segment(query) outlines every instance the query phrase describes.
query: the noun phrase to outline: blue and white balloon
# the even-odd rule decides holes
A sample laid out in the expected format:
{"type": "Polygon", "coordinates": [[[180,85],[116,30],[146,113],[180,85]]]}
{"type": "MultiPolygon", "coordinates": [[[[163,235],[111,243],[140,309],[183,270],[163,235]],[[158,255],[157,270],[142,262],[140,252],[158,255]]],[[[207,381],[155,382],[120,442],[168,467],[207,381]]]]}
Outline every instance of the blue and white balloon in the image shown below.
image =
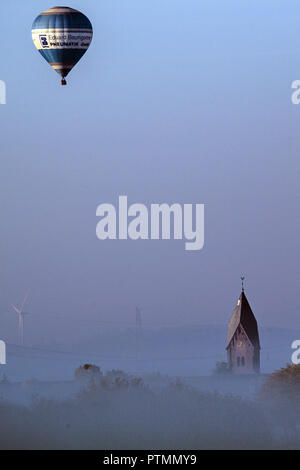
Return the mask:
{"type": "Polygon", "coordinates": [[[54,7],[40,14],[35,20],[32,27],[32,38],[35,46],[44,58],[51,66],[62,78],[62,85],[66,84],[65,78],[85,53],[91,44],[93,33],[92,24],[85,15],[78,11],[68,7],[54,7]]]}

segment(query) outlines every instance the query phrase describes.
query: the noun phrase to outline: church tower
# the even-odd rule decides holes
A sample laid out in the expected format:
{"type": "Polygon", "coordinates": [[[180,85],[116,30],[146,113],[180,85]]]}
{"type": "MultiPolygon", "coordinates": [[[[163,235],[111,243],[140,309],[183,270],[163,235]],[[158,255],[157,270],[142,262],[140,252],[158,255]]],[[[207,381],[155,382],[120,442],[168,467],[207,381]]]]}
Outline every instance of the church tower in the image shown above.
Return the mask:
{"type": "Polygon", "coordinates": [[[228,328],[227,346],[226,348],[228,365],[233,374],[254,374],[260,372],[260,343],[257,322],[244,292],[243,279],[242,277],[242,291],[231,317],[228,328]]]}

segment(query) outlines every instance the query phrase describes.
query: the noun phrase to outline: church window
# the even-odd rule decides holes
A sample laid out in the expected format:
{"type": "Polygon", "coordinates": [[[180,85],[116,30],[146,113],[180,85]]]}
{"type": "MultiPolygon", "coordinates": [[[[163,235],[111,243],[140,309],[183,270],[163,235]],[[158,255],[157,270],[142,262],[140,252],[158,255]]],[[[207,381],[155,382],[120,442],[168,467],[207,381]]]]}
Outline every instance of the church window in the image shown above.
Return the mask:
{"type": "Polygon", "coordinates": [[[238,355],[237,360],[237,365],[239,368],[240,364],[240,358],[238,355]]]}

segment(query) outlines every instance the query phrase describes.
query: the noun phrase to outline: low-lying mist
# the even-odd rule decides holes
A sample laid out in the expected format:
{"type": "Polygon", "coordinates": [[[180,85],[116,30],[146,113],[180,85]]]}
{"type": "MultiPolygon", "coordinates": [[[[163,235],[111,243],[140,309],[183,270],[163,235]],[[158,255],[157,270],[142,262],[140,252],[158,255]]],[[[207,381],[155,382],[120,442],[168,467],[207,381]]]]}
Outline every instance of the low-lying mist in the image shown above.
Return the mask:
{"type": "MultiPolygon", "coordinates": [[[[272,410],[258,395],[251,400],[228,394],[224,395],[211,391],[204,391],[186,385],[179,380],[166,380],[157,375],[154,381],[155,387],[145,383],[142,379],[131,377],[121,372],[114,371],[88,379],[79,376],[73,383],[73,393],[64,399],[42,397],[36,393],[32,395],[31,402],[28,406],[11,403],[4,399],[0,400],[0,449],[171,449],[244,449],[295,448],[300,447],[300,440],[297,436],[294,416],[293,422],[286,419],[281,420],[280,412],[273,416],[272,410]]],[[[5,383],[0,390],[12,385],[5,383]]],[[[62,382],[60,388],[66,386],[62,382]]]]}

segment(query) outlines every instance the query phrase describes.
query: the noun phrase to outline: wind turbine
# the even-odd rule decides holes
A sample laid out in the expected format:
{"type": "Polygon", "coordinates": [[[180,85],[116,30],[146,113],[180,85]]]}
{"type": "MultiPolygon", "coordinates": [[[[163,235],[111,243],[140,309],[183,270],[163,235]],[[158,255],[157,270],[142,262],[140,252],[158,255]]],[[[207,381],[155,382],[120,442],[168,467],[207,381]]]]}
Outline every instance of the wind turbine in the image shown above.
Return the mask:
{"type": "Polygon", "coordinates": [[[18,323],[19,339],[19,343],[22,347],[24,344],[24,317],[29,314],[28,312],[24,312],[24,307],[26,302],[28,298],[29,292],[27,292],[23,301],[20,308],[18,308],[14,305],[12,305],[12,307],[18,315],[18,323]]]}

